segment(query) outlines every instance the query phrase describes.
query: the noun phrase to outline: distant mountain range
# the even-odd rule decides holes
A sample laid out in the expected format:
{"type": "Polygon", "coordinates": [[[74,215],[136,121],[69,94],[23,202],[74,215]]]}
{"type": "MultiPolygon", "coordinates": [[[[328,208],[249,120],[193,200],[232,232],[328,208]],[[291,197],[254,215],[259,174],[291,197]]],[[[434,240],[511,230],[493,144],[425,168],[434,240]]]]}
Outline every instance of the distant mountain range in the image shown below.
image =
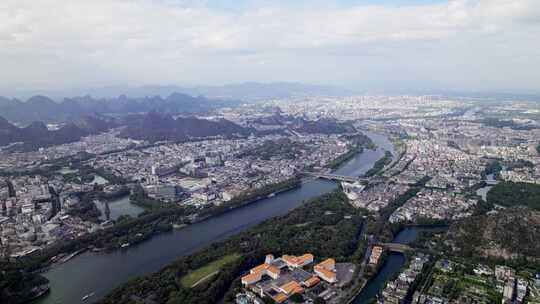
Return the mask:
{"type": "Polygon", "coordinates": [[[90,95],[98,99],[107,99],[116,98],[117,96],[126,95],[132,98],[143,98],[147,96],[168,96],[175,92],[181,92],[188,95],[197,96],[201,95],[213,99],[225,99],[240,100],[246,102],[276,98],[284,98],[296,96],[346,96],[360,93],[334,86],[322,85],[315,85],[287,82],[264,83],[250,82],[245,83],[233,84],[218,86],[179,86],[169,85],[162,86],[158,85],[154,86],[112,86],[92,88],[57,90],[22,90],[10,91],[10,95],[17,96],[25,99],[37,95],[45,95],[57,101],[63,100],[67,96],[81,96],[90,95]]]}
{"type": "Polygon", "coordinates": [[[201,119],[194,117],[180,117],[175,119],[170,115],[152,111],[146,114],[134,114],[123,117],[106,119],[90,116],[81,117],[75,122],[68,123],[56,130],[49,130],[43,122],[34,122],[27,126],[22,128],[16,126],[0,116],[0,147],[14,144],[9,149],[20,151],[30,151],[51,146],[78,141],[81,137],[106,131],[114,127],[124,127],[121,132],[121,137],[144,140],[152,142],[168,140],[175,141],[183,141],[192,139],[219,136],[229,137],[250,135],[254,130],[242,127],[230,121],[222,119],[216,121],[201,119]]]}
{"type": "Polygon", "coordinates": [[[96,99],[89,96],[69,98],[65,98],[62,102],[56,102],[48,97],[39,95],[31,97],[25,102],[15,99],[9,99],[4,97],[0,97],[0,115],[9,120],[24,125],[34,121],[53,122],[58,122],[73,121],[85,116],[99,114],[112,114],[123,115],[131,113],[139,113],[153,111],[157,111],[167,113],[200,113],[220,107],[238,104],[236,101],[214,100],[203,97],[193,97],[189,95],[178,93],[174,93],[165,98],[159,96],[139,98],[128,98],[125,94],[115,98],[105,99],[96,99]]]}
{"type": "Polygon", "coordinates": [[[43,122],[34,122],[25,127],[18,127],[0,116],[0,147],[16,143],[10,149],[20,151],[29,151],[56,145],[77,141],[84,136],[101,133],[114,128],[121,128],[120,137],[143,140],[151,142],[162,141],[186,141],[195,139],[220,136],[228,138],[235,137],[244,137],[254,134],[288,134],[292,133],[309,134],[340,134],[356,131],[351,124],[338,122],[330,119],[320,119],[315,121],[289,116],[285,116],[278,113],[272,116],[255,120],[251,124],[282,126],[282,128],[268,131],[258,131],[252,127],[244,127],[224,119],[212,120],[200,119],[193,116],[183,116],[175,118],[170,114],[157,112],[152,110],[147,113],[139,114],[132,114],[114,117],[107,117],[86,115],[64,125],[56,130],[49,130],[43,122]]]}
{"type": "Polygon", "coordinates": [[[147,140],[151,142],[166,140],[183,141],[195,138],[200,138],[218,136],[230,137],[233,136],[246,136],[255,131],[250,129],[242,127],[230,121],[224,119],[216,120],[209,120],[199,119],[195,117],[179,117],[175,119],[170,115],[166,114],[162,114],[152,111],[145,115],[137,115],[126,117],[125,122],[126,128],[122,131],[120,136],[128,138],[143,140],[147,140]]]}
{"type": "Polygon", "coordinates": [[[24,151],[35,150],[41,147],[45,147],[77,141],[84,136],[102,131],[108,128],[107,123],[94,118],[86,120],[80,120],[86,125],[83,127],[70,122],[57,130],[48,130],[47,126],[41,122],[34,122],[25,128],[20,128],[10,123],[4,118],[0,116],[0,146],[6,146],[14,143],[18,143],[13,149],[24,151]]]}

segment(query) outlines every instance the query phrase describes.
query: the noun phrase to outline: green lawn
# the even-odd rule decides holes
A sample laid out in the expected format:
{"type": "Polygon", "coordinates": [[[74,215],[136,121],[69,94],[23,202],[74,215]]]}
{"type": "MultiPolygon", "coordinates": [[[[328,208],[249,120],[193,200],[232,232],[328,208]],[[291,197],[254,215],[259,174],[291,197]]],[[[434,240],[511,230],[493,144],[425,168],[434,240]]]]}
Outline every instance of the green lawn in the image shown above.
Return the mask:
{"type": "Polygon", "coordinates": [[[181,278],[181,284],[186,288],[191,288],[195,284],[203,279],[209,278],[214,274],[218,272],[225,265],[235,261],[240,258],[240,254],[232,254],[223,257],[208,264],[202,267],[197,269],[190,272],[186,275],[181,278]]]}

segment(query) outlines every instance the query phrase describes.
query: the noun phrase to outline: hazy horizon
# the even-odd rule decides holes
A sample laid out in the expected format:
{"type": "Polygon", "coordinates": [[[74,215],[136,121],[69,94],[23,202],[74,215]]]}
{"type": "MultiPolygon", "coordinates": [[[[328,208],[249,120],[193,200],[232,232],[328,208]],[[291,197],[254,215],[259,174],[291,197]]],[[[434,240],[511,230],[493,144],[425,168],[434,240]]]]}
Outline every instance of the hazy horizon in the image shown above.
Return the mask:
{"type": "Polygon", "coordinates": [[[345,0],[329,1],[298,1],[293,4],[286,1],[245,0],[239,1],[107,0],[85,1],[51,1],[6,0],[0,3],[0,16],[4,21],[0,26],[0,95],[17,96],[25,92],[87,90],[103,87],[179,86],[222,85],[249,82],[289,82],[337,86],[358,92],[426,92],[447,91],[540,93],[540,41],[537,37],[540,27],[540,1],[472,0],[438,1],[434,0],[394,1],[345,0]]]}

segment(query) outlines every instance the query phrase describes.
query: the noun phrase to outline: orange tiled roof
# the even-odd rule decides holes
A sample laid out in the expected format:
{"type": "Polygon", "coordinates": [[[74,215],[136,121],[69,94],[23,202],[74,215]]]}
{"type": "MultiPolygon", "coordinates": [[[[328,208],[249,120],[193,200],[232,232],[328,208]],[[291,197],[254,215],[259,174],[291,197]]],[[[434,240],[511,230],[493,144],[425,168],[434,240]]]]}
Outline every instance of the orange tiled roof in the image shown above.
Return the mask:
{"type": "Polygon", "coordinates": [[[246,275],[241,278],[242,282],[246,282],[248,283],[260,280],[261,276],[261,274],[260,272],[256,272],[254,273],[253,273],[246,275]]]}
{"type": "Polygon", "coordinates": [[[292,264],[295,264],[296,262],[297,261],[295,256],[285,255],[283,255],[282,258],[285,262],[292,264]]]}
{"type": "Polygon", "coordinates": [[[302,261],[313,260],[314,258],[315,257],[311,254],[307,253],[308,254],[305,254],[299,257],[302,261]]]}
{"type": "Polygon", "coordinates": [[[279,268],[269,264],[262,264],[255,267],[250,270],[251,273],[257,273],[265,271],[265,270],[276,274],[279,274],[280,272],[279,268]]]}
{"type": "Polygon", "coordinates": [[[301,256],[285,255],[283,255],[282,258],[285,262],[289,264],[298,265],[303,264],[308,261],[313,260],[314,256],[311,254],[305,254],[301,256]]]}
{"type": "Polygon", "coordinates": [[[289,281],[289,282],[279,287],[285,294],[292,294],[300,288],[301,290],[301,286],[295,281],[289,281]]]}
{"type": "Polygon", "coordinates": [[[282,303],[288,299],[288,297],[283,293],[280,293],[276,294],[276,295],[272,297],[275,302],[278,303],[282,303]]]}
{"type": "Polygon", "coordinates": [[[318,277],[314,276],[312,276],[312,277],[305,281],[304,284],[307,288],[314,286],[320,282],[320,279],[318,277]]]}
{"type": "Polygon", "coordinates": [[[263,264],[259,265],[255,267],[250,270],[251,273],[255,273],[260,272],[267,269],[269,265],[267,264],[263,264]]]}
{"type": "Polygon", "coordinates": [[[267,265],[269,266],[265,269],[268,271],[276,274],[280,274],[280,272],[279,268],[276,267],[272,265],[267,265]]]}
{"type": "Polygon", "coordinates": [[[326,269],[322,267],[317,267],[316,265],[315,270],[318,271],[324,278],[329,279],[335,279],[336,277],[336,273],[326,269]]]}
{"type": "Polygon", "coordinates": [[[327,259],[316,265],[326,269],[330,269],[334,268],[335,264],[335,260],[330,258],[328,259],[327,259]]]}

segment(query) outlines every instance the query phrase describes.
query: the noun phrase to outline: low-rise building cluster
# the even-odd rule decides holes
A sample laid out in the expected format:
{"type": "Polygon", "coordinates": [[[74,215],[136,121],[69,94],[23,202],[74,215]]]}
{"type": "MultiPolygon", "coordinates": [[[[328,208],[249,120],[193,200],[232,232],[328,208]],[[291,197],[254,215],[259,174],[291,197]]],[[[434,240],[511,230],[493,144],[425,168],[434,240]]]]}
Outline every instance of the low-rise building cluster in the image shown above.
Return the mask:
{"type": "Polygon", "coordinates": [[[409,266],[399,274],[399,276],[395,280],[388,282],[382,292],[382,296],[378,302],[388,304],[397,304],[404,303],[406,297],[412,290],[413,283],[417,280],[417,277],[421,274],[425,264],[429,261],[429,255],[418,253],[411,258],[409,266]]]}
{"type": "Polygon", "coordinates": [[[415,222],[419,219],[426,219],[447,220],[458,219],[472,215],[472,208],[476,205],[477,200],[468,198],[463,194],[441,190],[429,189],[423,189],[416,196],[408,200],[404,205],[400,207],[390,216],[389,221],[392,223],[407,221],[415,222]]]}
{"type": "Polygon", "coordinates": [[[464,265],[449,260],[443,259],[436,262],[435,269],[430,273],[431,277],[425,280],[425,285],[420,287],[414,294],[412,304],[427,304],[438,303],[442,304],[459,303],[474,303],[489,304],[493,303],[510,304],[519,304],[524,303],[528,300],[533,303],[539,299],[531,292],[538,282],[519,274],[512,268],[503,265],[499,265],[492,267],[480,264],[475,266],[472,274],[465,271],[464,265]]]}

